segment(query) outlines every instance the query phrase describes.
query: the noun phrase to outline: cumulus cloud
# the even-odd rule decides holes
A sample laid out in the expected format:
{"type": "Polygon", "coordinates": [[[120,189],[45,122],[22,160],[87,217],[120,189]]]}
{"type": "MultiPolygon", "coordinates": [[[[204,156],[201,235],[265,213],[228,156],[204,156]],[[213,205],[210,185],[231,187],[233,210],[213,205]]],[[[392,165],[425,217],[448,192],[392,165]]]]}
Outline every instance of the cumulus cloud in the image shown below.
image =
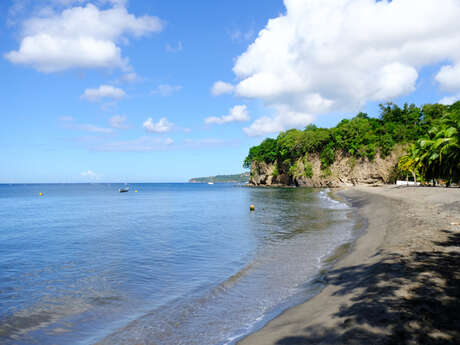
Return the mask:
{"type": "Polygon", "coordinates": [[[244,131],[250,135],[260,135],[285,129],[294,124],[301,127],[309,123],[316,115],[333,111],[348,111],[357,110],[369,101],[389,101],[415,91],[419,71],[422,67],[440,63],[444,64],[435,78],[442,88],[454,92],[460,91],[460,2],[456,0],[445,0],[441,3],[436,0],[383,0],[378,2],[374,0],[284,0],[286,12],[278,17],[270,20],[255,40],[242,55],[237,58],[233,70],[239,80],[234,92],[241,97],[262,99],[266,105],[274,109],[274,115],[258,119],[244,131]]]}
{"type": "Polygon", "coordinates": [[[84,92],[79,98],[93,102],[103,99],[110,99],[119,100],[125,97],[126,93],[122,89],[114,87],[110,85],[102,85],[98,88],[94,89],[87,88],[84,92]]]}
{"type": "Polygon", "coordinates": [[[231,93],[234,91],[234,87],[232,84],[221,81],[218,81],[214,83],[212,88],[211,91],[212,94],[217,96],[218,95],[224,94],[231,93]]]}
{"type": "Polygon", "coordinates": [[[126,116],[116,115],[109,119],[110,126],[113,128],[121,129],[125,129],[129,127],[128,126],[126,123],[126,116]]]}
{"type": "Polygon", "coordinates": [[[153,118],[148,118],[143,124],[143,128],[148,132],[163,133],[171,131],[173,127],[173,124],[168,121],[165,117],[164,117],[159,120],[159,121],[155,123],[152,119],[153,118]]]}
{"type": "Polygon", "coordinates": [[[206,118],[205,121],[206,124],[223,124],[233,122],[242,122],[249,121],[250,119],[249,113],[248,113],[246,105],[236,105],[230,109],[230,114],[219,117],[214,117],[216,116],[206,118]]]}
{"type": "Polygon", "coordinates": [[[243,130],[247,135],[252,136],[260,136],[264,135],[268,133],[274,133],[279,132],[288,128],[299,128],[304,126],[310,123],[314,120],[314,116],[308,114],[292,112],[288,106],[278,105],[276,111],[276,115],[272,117],[266,116],[261,117],[255,120],[249,127],[243,128],[243,130]]]}
{"type": "Polygon", "coordinates": [[[152,94],[158,94],[162,96],[169,96],[174,93],[180,91],[183,87],[180,85],[174,85],[162,84],[158,86],[157,87],[156,89],[152,91],[152,94]]]}
{"type": "Polygon", "coordinates": [[[459,61],[455,66],[449,65],[443,66],[435,78],[440,84],[442,88],[448,91],[456,91],[460,90],[460,58],[459,61]]]}
{"type": "MultiPolygon", "coordinates": [[[[84,6],[77,6],[57,11],[53,8],[49,8],[38,15],[25,21],[21,34],[21,41],[18,50],[10,51],[4,55],[11,63],[29,65],[41,72],[49,73],[74,68],[121,68],[129,72],[128,59],[123,57],[119,45],[120,41],[127,42],[130,35],[138,38],[153,32],[161,31],[163,26],[162,22],[159,18],[146,15],[138,17],[129,13],[125,7],[125,1],[112,1],[99,1],[99,3],[110,3],[113,7],[106,9],[100,9],[93,4],[88,3],[84,6]]],[[[61,1],[61,5],[74,5],[76,1],[61,1]]]]}

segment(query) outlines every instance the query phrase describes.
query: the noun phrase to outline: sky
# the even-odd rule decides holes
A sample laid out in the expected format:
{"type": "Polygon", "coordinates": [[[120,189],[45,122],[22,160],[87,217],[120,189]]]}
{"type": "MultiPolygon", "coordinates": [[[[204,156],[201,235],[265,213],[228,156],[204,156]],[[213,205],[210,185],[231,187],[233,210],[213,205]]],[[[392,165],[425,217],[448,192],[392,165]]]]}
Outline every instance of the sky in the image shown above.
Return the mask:
{"type": "Polygon", "coordinates": [[[311,123],[328,128],[362,111],[378,117],[378,104],[384,102],[425,104],[439,102],[450,105],[460,97],[460,0],[327,0],[201,1],[164,0],[4,0],[0,2],[0,73],[1,77],[0,140],[0,183],[97,182],[184,182],[193,177],[243,172],[242,163],[250,147],[287,129],[302,128],[311,123]]]}

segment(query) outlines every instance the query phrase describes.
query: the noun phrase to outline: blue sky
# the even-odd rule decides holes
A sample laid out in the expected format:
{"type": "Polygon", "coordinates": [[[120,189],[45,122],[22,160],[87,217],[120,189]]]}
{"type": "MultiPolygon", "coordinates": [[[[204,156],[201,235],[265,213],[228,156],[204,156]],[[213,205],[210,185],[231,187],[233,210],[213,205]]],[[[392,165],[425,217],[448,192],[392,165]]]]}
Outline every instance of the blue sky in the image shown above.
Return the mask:
{"type": "Polygon", "coordinates": [[[444,18],[444,23],[423,28],[402,24],[405,15],[422,16],[433,11],[434,1],[424,0],[417,13],[407,0],[383,2],[382,7],[370,0],[342,2],[334,0],[326,5],[317,0],[230,1],[56,0],[12,0],[0,2],[1,50],[0,67],[2,97],[0,139],[0,183],[31,182],[182,182],[191,177],[242,172],[241,164],[249,149],[267,136],[275,136],[281,130],[313,122],[320,126],[331,126],[361,110],[377,115],[378,103],[386,101],[424,103],[442,101],[451,103],[460,93],[457,63],[460,59],[458,26],[447,14],[455,15],[459,8],[455,1],[446,1],[446,8],[435,8],[444,18]],[[354,28],[354,17],[360,11],[380,17],[387,15],[395,20],[395,29],[407,36],[402,42],[398,31],[381,33],[370,22],[354,28]],[[314,22],[323,11],[331,18],[339,12],[346,29],[314,22]],[[437,50],[435,43],[447,33],[450,38],[437,50]],[[436,53],[418,53],[432,43],[436,53]],[[433,42],[421,38],[432,32],[433,42]],[[370,78],[369,71],[377,71],[370,78]]]}

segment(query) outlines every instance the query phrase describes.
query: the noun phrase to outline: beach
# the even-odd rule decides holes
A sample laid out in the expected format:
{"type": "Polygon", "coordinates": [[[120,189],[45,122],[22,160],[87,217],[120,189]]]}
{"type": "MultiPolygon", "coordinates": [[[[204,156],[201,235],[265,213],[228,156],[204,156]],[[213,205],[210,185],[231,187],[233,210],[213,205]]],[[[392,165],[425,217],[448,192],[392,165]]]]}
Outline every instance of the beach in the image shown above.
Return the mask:
{"type": "Polygon", "coordinates": [[[356,240],[347,254],[325,273],[326,286],[319,294],[302,304],[287,310],[260,330],[241,340],[239,345],[357,344],[459,344],[460,334],[460,189],[405,187],[387,186],[361,186],[344,188],[335,192],[338,197],[342,197],[354,207],[367,224],[365,231],[356,240]]]}

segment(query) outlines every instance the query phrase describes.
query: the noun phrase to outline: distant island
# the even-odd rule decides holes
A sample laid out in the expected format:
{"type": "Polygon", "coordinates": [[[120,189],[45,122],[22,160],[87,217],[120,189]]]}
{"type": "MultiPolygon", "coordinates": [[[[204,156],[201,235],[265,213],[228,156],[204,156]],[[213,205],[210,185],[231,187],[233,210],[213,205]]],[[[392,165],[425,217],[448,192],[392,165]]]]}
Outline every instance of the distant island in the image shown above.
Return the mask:
{"type": "Polygon", "coordinates": [[[219,183],[245,183],[249,182],[249,172],[245,172],[245,173],[229,175],[217,175],[215,176],[203,177],[192,178],[188,181],[191,183],[206,183],[210,182],[219,183]]]}

